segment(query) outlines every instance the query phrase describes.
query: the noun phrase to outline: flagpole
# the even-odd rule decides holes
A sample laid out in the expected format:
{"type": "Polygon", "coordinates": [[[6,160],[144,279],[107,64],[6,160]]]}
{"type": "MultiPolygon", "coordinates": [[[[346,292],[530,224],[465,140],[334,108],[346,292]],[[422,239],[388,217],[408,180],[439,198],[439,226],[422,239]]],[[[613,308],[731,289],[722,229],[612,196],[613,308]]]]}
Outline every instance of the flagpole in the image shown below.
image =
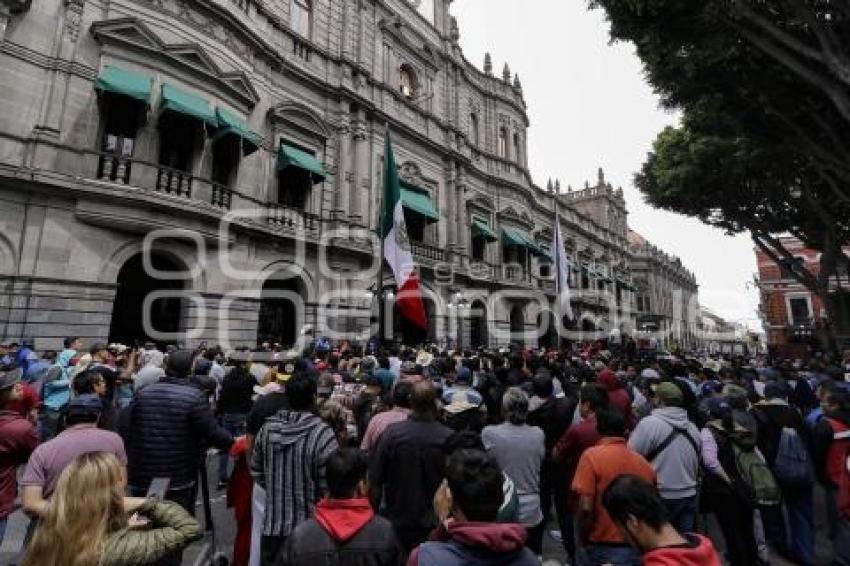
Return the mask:
{"type": "MultiPolygon", "coordinates": [[[[378,203],[379,209],[378,222],[376,230],[380,244],[379,260],[379,264],[377,272],[376,291],[378,298],[378,318],[379,346],[383,346],[385,342],[385,322],[384,318],[385,300],[383,290],[383,275],[385,251],[385,245],[382,231],[385,195],[384,186],[386,171],[387,156],[384,154],[381,170],[380,187],[378,203]]],[[[389,134],[389,123],[387,119],[385,123],[385,139],[389,134]]]]}
{"type": "MultiPolygon", "coordinates": [[[[556,286],[555,292],[556,294],[556,303],[558,315],[556,318],[557,344],[557,350],[560,351],[562,344],[561,328],[564,314],[561,312],[560,303],[561,283],[560,249],[553,249],[555,260],[556,286]]],[[[562,237],[560,237],[560,230],[558,210],[557,193],[553,193],[553,200],[555,239],[555,243],[559,245],[563,245],[562,237]]]]}

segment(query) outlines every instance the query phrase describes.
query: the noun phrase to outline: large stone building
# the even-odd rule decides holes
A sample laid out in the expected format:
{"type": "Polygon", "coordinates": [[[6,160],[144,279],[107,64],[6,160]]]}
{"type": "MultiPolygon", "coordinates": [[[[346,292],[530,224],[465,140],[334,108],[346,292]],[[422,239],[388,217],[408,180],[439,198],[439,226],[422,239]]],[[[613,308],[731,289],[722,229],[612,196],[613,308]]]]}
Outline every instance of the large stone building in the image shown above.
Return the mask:
{"type": "Polygon", "coordinates": [[[632,264],[632,272],[637,290],[636,297],[636,321],[638,331],[654,333],[667,348],[693,348],[699,346],[698,327],[700,320],[700,309],[698,299],[698,285],[694,274],[684,267],[681,260],[677,257],[669,255],[649,242],[638,233],[630,230],[628,236],[631,248],[632,264]]]}
{"type": "MultiPolygon", "coordinates": [[[[420,264],[432,339],[444,343],[500,345],[517,339],[534,344],[553,316],[546,311],[554,290],[550,246],[556,194],[571,265],[576,329],[629,331],[634,325],[631,261],[623,196],[601,177],[596,186],[567,192],[535,186],[527,166],[527,112],[520,80],[507,69],[495,76],[488,56],[482,71],[466,61],[458,45],[459,32],[446,0],[47,0],[35,3],[0,0],[0,280],[0,339],[34,338],[38,348],[58,346],[62,336],[78,335],[87,340],[129,341],[154,336],[161,340],[249,345],[266,338],[292,343],[303,329],[364,339],[375,321],[376,293],[392,288],[388,271],[378,283],[374,230],[379,214],[385,139],[390,132],[400,173],[414,258],[420,264]]],[[[692,277],[677,276],[695,293],[692,277]]],[[[551,327],[540,340],[554,340],[551,327]]]]}

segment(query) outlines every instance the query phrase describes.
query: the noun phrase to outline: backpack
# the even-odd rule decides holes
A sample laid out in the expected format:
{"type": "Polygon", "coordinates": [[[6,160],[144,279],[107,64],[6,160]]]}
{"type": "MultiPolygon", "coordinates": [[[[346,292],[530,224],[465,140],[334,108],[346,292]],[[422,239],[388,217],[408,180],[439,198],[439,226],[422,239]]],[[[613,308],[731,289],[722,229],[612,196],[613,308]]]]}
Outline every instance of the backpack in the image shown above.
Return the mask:
{"type": "Polygon", "coordinates": [[[754,507],[778,505],[781,501],[781,491],[773,474],[754,448],[744,448],[732,439],[731,444],[733,459],[740,485],[748,502],[754,507]]]}
{"type": "Polygon", "coordinates": [[[814,482],[813,467],[809,453],[802,439],[796,430],[790,427],[783,427],[773,468],[773,472],[777,481],[781,484],[787,486],[809,486],[814,482]]]}

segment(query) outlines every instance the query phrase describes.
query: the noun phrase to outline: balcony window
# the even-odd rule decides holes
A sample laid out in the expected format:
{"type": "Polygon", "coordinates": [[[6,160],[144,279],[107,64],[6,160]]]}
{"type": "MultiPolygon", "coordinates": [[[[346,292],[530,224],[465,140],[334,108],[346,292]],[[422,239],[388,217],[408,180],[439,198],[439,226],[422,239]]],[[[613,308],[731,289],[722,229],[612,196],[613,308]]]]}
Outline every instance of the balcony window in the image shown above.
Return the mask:
{"type": "Polygon", "coordinates": [[[303,37],[309,39],[311,35],[312,13],[312,5],[311,0],[292,0],[291,7],[291,26],[293,31],[303,37]]]}
{"type": "Polygon", "coordinates": [[[290,142],[281,141],[279,150],[277,167],[278,187],[277,203],[284,206],[300,210],[305,210],[314,185],[324,181],[327,175],[326,171],[316,157],[315,153],[305,148],[298,147],[290,142]]]}
{"type": "Polygon", "coordinates": [[[486,245],[487,243],[485,239],[481,237],[473,237],[472,242],[472,256],[473,260],[480,261],[484,261],[485,257],[486,245]]]}
{"type": "Polygon", "coordinates": [[[550,263],[546,262],[539,265],[539,274],[541,278],[550,278],[552,275],[552,267],[550,263]]]}
{"type": "Polygon", "coordinates": [[[212,152],[212,181],[217,184],[232,188],[235,184],[241,157],[241,139],[235,136],[226,136],[213,143],[212,152]]]}
{"type": "Polygon", "coordinates": [[[478,116],[475,112],[470,115],[470,142],[476,149],[479,145],[479,121],[478,116]]]}
{"type": "Polygon", "coordinates": [[[195,158],[200,149],[203,134],[202,127],[197,121],[178,114],[170,113],[162,117],[159,128],[160,138],[159,165],[190,174],[193,169],[195,158]]]}
{"type": "Polygon", "coordinates": [[[522,165],[522,159],[521,142],[519,134],[515,133],[513,136],[513,155],[514,161],[518,164],[522,165]]]}
{"type": "Polygon", "coordinates": [[[424,243],[425,237],[426,218],[421,215],[411,211],[407,208],[404,208],[404,214],[408,238],[413,242],[420,243],[424,243]]]}

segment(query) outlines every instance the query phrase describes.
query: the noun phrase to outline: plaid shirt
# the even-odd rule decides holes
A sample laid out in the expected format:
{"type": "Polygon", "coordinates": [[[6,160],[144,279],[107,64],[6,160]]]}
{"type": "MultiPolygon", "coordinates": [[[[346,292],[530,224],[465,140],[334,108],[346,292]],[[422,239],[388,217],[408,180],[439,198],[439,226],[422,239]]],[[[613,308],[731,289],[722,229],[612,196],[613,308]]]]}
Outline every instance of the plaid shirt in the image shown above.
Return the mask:
{"type": "Polygon", "coordinates": [[[312,517],[315,505],[326,491],[325,468],[327,459],[339,447],[333,431],[313,413],[283,410],[266,421],[256,439],[251,461],[251,472],[256,482],[266,490],[266,504],[263,536],[289,536],[299,523],[312,517]]]}

